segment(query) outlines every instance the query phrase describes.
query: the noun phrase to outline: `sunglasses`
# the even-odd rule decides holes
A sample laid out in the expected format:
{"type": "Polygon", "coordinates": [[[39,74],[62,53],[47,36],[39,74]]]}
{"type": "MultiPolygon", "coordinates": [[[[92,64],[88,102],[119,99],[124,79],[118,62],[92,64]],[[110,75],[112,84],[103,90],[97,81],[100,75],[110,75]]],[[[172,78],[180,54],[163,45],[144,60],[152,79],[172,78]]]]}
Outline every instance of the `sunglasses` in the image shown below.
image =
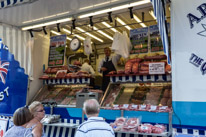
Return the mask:
{"type": "Polygon", "coordinates": [[[43,109],[41,110],[35,112],[44,112],[46,110],[43,109]]]}

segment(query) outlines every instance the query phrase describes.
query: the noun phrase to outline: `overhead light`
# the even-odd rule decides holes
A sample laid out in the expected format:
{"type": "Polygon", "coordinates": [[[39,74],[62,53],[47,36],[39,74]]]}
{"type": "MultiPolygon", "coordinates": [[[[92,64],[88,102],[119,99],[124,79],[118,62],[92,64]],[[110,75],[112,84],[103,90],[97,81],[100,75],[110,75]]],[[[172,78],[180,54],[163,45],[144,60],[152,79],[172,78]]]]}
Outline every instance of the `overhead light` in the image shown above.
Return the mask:
{"type": "Polygon", "coordinates": [[[60,25],[60,23],[57,23],[57,28],[58,32],[61,32],[60,25]]]}
{"type": "Polygon", "coordinates": [[[82,32],[86,32],[84,33],[95,39],[103,43],[104,41],[101,39],[95,36],[90,33],[85,31],[82,29],[78,27],[76,27],[76,29],[82,32]]]}
{"type": "Polygon", "coordinates": [[[61,16],[69,13],[69,11],[65,12],[64,12],[53,15],[48,16],[41,18],[31,20],[22,22],[22,24],[30,23],[31,22],[35,22],[41,20],[48,19],[49,18],[61,16]]]}
{"type": "Polygon", "coordinates": [[[58,35],[60,35],[62,34],[55,31],[51,30],[51,33],[58,35]]]}
{"type": "Polygon", "coordinates": [[[90,17],[90,26],[94,26],[93,25],[92,17],[94,16],[90,16],[89,19],[90,17]]]}
{"type": "MultiPolygon", "coordinates": [[[[77,34],[74,34],[74,36],[75,36],[81,39],[81,40],[85,40],[85,38],[77,34]]],[[[62,30],[68,33],[68,34],[72,34],[70,33],[72,32],[67,29],[63,28],[62,30]]]]}
{"type": "Polygon", "coordinates": [[[151,10],[150,9],[149,13],[156,21],[156,18],[153,11],[151,10]]]}
{"type": "Polygon", "coordinates": [[[33,36],[34,38],[33,33],[31,28],[29,31],[30,33],[30,35],[33,39],[33,36]]]}
{"type": "Polygon", "coordinates": [[[46,26],[43,26],[43,31],[45,35],[47,35],[46,26]]]}
{"type": "Polygon", "coordinates": [[[117,17],[116,20],[122,25],[126,25],[124,27],[128,29],[129,30],[133,29],[127,25],[126,24],[126,23],[121,20],[121,19],[117,17]]]}
{"type": "Polygon", "coordinates": [[[116,32],[118,31],[114,28],[112,28],[112,26],[105,22],[101,22],[101,23],[112,30],[112,31],[116,32]]]}
{"type": "Polygon", "coordinates": [[[84,10],[89,8],[93,8],[99,6],[105,5],[106,4],[110,4],[117,1],[121,1],[119,0],[113,0],[111,1],[105,2],[94,5],[80,8],[79,10],[84,10]]]}
{"type": "Polygon", "coordinates": [[[108,13],[108,18],[111,24],[113,22],[111,14],[113,13],[111,12],[108,13]]]}
{"type": "Polygon", "coordinates": [[[127,8],[141,5],[149,3],[151,3],[150,0],[144,0],[136,2],[123,5],[107,9],[94,12],[82,15],[81,15],[77,18],[83,18],[92,16],[99,15],[101,14],[110,12],[115,11],[122,9],[123,9],[127,8]]]}
{"type": "Polygon", "coordinates": [[[71,18],[64,18],[66,19],[62,19],[54,21],[43,23],[30,26],[24,27],[23,26],[22,30],[27,30],[31,29],[38,28],[45,26],[53,25],[59,23],[68,22],[66,21],[70,21],[73,19],[71,18]]]}
{"type": "Polygon", "coordinates": [[[75,27],[75,23],[76,19],[73,19],[72,22],[72,28],[75,29],[76,25],[75,27]]]}
{"type": "MultiPolygon", "coordinates": [[[[51,33],[58,35],[62,35],[62,34],[53,30],[51,30],[51,33]]],[[[70,40],[71,42],[72,39],[68,37],[67,36],[67,40],[70,40]]]]}
{"type": "Polygon", "coordinates": [[[110,39],[113,40],[113,37],[112,37],[100,30],[98,30],[94,25],[93,29],[96,30],[98,31],[96,32],[98,32],[110,39]]]}
{"type": "Polygon", "coordinates": [[[136,15],[135,16],[134,14],[134,19],[143,27],[148,27],[143,23],[142,22],[136,15]]]}
{"type": "Polygon", "coordinates": [[[133,7],[129,7],[131,8],[128,8],[130,12],[130,18],[133,19],[133,10],[132,12],[133,7]]]}

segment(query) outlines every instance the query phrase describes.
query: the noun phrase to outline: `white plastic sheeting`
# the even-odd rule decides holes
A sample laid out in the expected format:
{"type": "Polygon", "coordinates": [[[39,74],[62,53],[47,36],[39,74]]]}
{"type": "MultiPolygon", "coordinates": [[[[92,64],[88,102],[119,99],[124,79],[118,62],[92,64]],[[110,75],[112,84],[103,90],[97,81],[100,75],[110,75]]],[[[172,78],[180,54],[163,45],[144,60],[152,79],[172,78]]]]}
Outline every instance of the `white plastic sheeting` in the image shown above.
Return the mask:
{"type": "Polygon", "coordinates": [[[33,69],[32,56],[32,52],[34,41],[31,37],[29,33],[25,31],[22,31],[19,29],[18,28],[3,24],[0,24],[0,38],[2,38],[3,44],[7,45],[9,49],[9,50],[14,56],[15,60],[19,61],[21,67],[25,69],[25,73],[31,77],[33,74],[33,69]]]}

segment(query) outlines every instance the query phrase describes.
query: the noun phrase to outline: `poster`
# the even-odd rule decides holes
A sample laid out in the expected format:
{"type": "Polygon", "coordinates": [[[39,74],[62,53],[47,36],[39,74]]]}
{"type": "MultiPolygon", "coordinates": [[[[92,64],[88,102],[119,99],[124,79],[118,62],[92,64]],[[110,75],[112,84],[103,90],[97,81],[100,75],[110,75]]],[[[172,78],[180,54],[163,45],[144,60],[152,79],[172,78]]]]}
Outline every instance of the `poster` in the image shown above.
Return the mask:
{"type": "Polygon", "coordinates": [[[0,137],[3,137],[6,131],[7,126],[8,122],[8,119],[0,119],[0,137]]]}
{"type": "Polygon", "coordinates": [[[54,36],[50,38],[50,45],[49,58],[48,65],[49,67],[62,66],[64,65],[65,48],[66,46],[66,35],[57,35],[59,36],[54,36]]]}
{"type": "Polygon", "coordinates": [[[146,28],[142,28],[131,30],[130,31],[130,38],[132,45],[132,50],[130,52],[131,54],[146,53],[148,52],[148,27],[144,27],[146,28]]]}
{"type": "Polygon", "coordinates": [[[163,51],[163,46],[159,31],[159,29],[157,25],[154,25],[149,27],[150,33],[150,40],[151,52],[156,52],[163,51]]]}

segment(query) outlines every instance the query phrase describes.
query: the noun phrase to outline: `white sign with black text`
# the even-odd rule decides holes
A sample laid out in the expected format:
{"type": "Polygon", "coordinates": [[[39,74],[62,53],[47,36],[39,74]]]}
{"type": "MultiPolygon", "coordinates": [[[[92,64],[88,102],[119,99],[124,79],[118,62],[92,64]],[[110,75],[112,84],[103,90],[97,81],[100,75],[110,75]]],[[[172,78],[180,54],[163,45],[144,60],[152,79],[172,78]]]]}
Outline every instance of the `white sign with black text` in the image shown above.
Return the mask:
{"type": "Polygon", "coordinates": [[[155,63],[149,63],[149,74],[165,74],[165,63],[163,62],[159,62],[155,63]]]}

